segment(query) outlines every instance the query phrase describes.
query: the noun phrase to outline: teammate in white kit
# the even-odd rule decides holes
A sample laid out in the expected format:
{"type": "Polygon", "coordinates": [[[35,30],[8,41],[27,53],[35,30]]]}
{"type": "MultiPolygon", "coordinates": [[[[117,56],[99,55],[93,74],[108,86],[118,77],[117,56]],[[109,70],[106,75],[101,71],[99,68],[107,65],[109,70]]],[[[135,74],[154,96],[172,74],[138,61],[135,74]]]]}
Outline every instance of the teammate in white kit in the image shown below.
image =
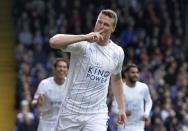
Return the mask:
{"type": "Polygon", "coordinates": [[[34,105],[38,104],[40,106],[41,112],[38,128],[38,131],[54,131],[55,129],[55,125],[56,123],[59,110],[62,100],[64,92],[64,82],[67,75],[68,70],[67,63],[64,59],[60,58],[57,58],[54,64],[54,67],[53,72],[54,76],[47,78],[41,81],[35,94],[34,99],[32,102],[33,106],[34,105]]]}
{"type": "MultiPolygon", "coordinates": [[[[126,68],[125,69],[125,74],[126,80],[124,86],[124,90],[125,102],[125,106],[127,117],[127,124],[124,126],[119,125],[118,127],[118,131],[144,131],[144,122],[148,120],[149,118],[149,114],[152,107],[152,101],[151,99],[149,90],[147,85],[144,83],[138,81],[139,74],[138,71],[138,67],[134,64],[128,64],[126,68]]],[[[117,105],[116,101],[113,101],[112,112],[117,113],[117,105]]]]}
{"type": "Polygon", "coordinates": [[[118,115],[118,121],[120,124],[124,124],[126,117],[124,110],[123,85],[121,74],[121,71],[124,58],[124,53],[121,47],[116,44],[110,40],[110,36],[112,32],[114,32],[117,22],[117,16],[115,12],[111,10],[102,10],[99,15],[97,21],[95,25],[94,32],[84,35],[76,35],[58,34],[54,36],[50,39],[50,45],[52,48],[61,49],[66,52],[71,52],[70,65],[67,80],[65,84],[66,90],[66,96],[63,101],[59,119],[57,123],[57,127],[56,131],[106,131],[107,127],[106,123],[108,118],[107,112],[108,112],[106,103],[108,87],[109,86],[110,78],[111,76],[111,85],[118,103],[119,110],[118,115]]]}

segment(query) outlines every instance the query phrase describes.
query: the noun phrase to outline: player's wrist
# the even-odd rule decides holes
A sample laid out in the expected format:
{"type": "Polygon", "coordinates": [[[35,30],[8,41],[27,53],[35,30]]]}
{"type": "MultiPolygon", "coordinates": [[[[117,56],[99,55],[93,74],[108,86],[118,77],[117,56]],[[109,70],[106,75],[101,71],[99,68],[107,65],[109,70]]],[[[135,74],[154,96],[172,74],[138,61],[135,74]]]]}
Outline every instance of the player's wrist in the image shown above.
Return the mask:
{"type": "Polygon", "coordinates": [[[121,107],[118,107],[119,111],[125,112],[125,108],[121,107]]]}
{"type": "Polygon", "coordinates": [[[86,35],[80,35],[80,41],[87,41],[88,39],[86,35]]]}
{"type": "Polygon", "coordinates": [[[149,114],[145,113],[144,112],[144,116],[148,118],[149,116],[149,114]]]}

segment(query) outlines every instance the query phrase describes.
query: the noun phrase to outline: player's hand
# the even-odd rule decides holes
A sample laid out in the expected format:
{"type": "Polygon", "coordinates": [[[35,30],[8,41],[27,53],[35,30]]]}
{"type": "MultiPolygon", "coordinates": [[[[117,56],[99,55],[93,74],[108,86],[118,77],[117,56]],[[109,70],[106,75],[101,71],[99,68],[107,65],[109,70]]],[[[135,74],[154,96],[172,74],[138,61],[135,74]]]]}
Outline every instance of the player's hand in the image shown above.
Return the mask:
{"type": "Polygon", "coordinates": [[[41,94],[37,95],[37,97],[32,101],[32,105],[35,106],[40,105],[38,106],[42,106],[44,102],[44,94],[41,94]]]}
{"type": "Polygon", "coordinates": [[[31,104],[33,105],[31,106],[36,106],[38,102],[35,98],[34,101],[33,99],[31,104]]]}
{"type": "Polygon", "coordinates": [[[104,40],[103,39],[103,35],[102,37],[101,32],[92,32],[90,33],[85,35],[86,40],[90,42],[96,42],[104,40]]]}
{"type": "Polygon", "coordinates": [[[126,116],[130,116],[132,114],[131,111],[126,111],[126,116]]]}
{"type": "Polygon", "coordinates": [[[141,119],[141,120],[146,122],[150,120],[149,119],[147,115],[145,114],[144,114],[141,119]]]}
{"type": "Polygon", "coordinates": [[[41,106],[44,104],[44,94],[40,94],[38,100],[38,105],[41,106]]]}
{"type": "Polygon", "coordinates": [[[123,110],[125,109],[119,109],[117,121],[118,124],[126,124],[126,120],[127,120],[125,111],[123,110]]]}

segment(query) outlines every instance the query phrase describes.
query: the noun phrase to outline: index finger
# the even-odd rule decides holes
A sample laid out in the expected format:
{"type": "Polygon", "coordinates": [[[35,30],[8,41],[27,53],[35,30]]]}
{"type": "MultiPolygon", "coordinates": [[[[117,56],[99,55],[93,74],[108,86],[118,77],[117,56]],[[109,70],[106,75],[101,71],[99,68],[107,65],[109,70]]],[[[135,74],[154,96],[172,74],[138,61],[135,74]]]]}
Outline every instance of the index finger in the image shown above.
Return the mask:
{"type": "Polygon", "coordinates": [[[101,29],[99,32],[99,34],[102,34],[104,31],[104,29],[101,29]]]}

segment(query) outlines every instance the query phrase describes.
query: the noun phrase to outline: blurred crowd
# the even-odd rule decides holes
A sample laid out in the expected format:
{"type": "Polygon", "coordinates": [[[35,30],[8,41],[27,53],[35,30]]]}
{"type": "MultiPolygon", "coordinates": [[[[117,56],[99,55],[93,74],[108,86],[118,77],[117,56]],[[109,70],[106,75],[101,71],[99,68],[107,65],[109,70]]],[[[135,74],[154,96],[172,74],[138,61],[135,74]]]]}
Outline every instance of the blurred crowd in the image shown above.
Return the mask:
{"type": "MultiPolygon", "coordinates": [[[[182,50],[184,44],[185,30],[184,31],[185,24],[183,20],[182,9],[182,0],[91,0],[93,1],[85,0],[13,0],[12,13],[14,20],[16,39],[16,46],[15,50],[17,79],[16,92],[16,100],[15,109],[17,112],[15,123],[15,131],[36,131],[39,119],[39,109],[31,106],[31,101],[39,83],[43,79],[51,75],[53,60],[57,57],[64,57],[65,59],[69,59],[69,54],[56,50],[50,49],[48,41],[51,36],[57,33],[80,34],[88,33],[92,31],[99,11],[104,8],[110,8],[117,12],[119,19],[117,29],[110,38],[125,50],[125,57],[124,66],[128,63],[136,63],[140,69],[140,81],[147,83],[150,89],[153,102],[153,106],[151,114],[151,120],[146,123],[146,131],[188,131],[188,60],[182,50]]],[[[107,102],[109,109],[109,117],[110,115],[108,131],[116,131],[116,121],[115,116],[111,111],[111,103],[113,99],[113,95],[110,87],[107,102]]]]}

